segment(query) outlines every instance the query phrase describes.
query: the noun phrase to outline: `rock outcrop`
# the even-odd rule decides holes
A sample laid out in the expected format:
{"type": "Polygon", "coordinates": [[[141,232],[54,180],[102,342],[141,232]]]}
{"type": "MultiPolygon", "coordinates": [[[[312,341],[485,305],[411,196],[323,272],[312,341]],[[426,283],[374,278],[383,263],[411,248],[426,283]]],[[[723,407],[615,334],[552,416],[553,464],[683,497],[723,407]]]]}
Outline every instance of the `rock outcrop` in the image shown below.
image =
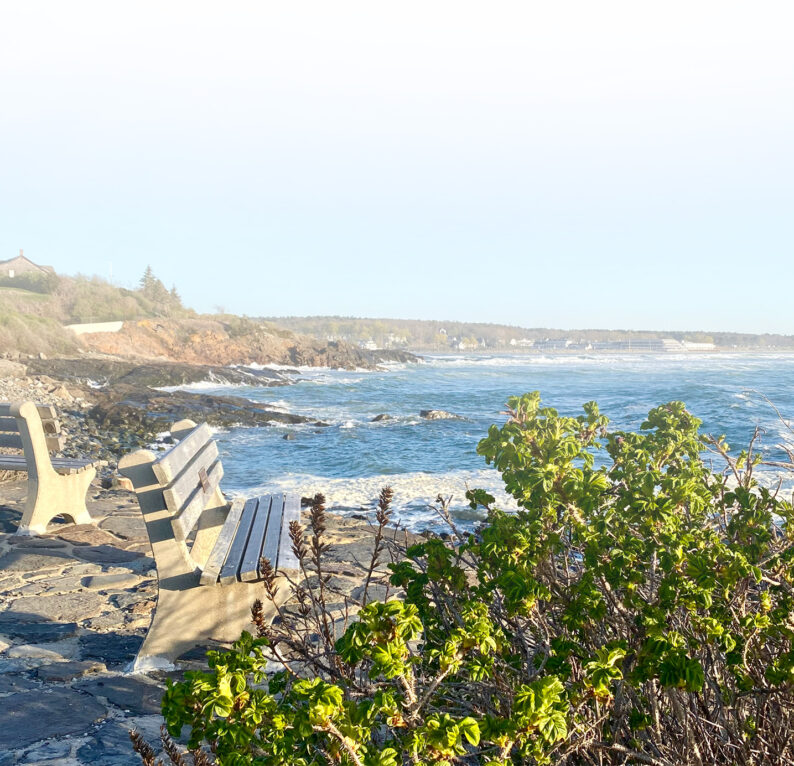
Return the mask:
{"type": "Polygon", "coordinates": [[[419,358],[407,352],[391,350],[370,351],[337,341],[323,341],[249,319],[237,317],[211,317],[184,319],[149,319],[125,322],[120,332],[81,335],[81,341],[89,350],[130,359],[163,360],[193,364],[223,366],[229,365],[262,364],[327,367],[342,369],[373,368],[384,362],[416,362],[419,358]]]}
{"type": "Polygon", "coordinates": [[[459,415],[442,410],[421,410],[419,414],[423,418],[429,420],[465,420],[465,418],[459,415]]]}

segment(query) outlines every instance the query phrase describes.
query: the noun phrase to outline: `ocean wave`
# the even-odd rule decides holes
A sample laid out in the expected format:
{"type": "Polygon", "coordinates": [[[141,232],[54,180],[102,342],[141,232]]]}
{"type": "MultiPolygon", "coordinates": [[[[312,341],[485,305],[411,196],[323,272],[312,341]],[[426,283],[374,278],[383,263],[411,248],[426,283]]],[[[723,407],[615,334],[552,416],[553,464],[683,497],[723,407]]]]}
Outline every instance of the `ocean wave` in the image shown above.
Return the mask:
{"type": "Polygon", "coordinates": [[[384,486],[390,486],[394,492],[393,507],[396,518],[409,529],[418,529],[438,517],[433,508],[439,495],[452,498],[450,507],[454,518],[469,522],[478,515],[472,514],[465,497],[466,488],[484,488],[496,497],[496,506],[511,511],[517,507],[515,501],[506,493],[500,476],[494,469],[464,470],[444,473],[413,472],[400,474],[385,474],[360,478],[327,477],[300,473],[286,474],[257,488],[237,488],[246,493],[288,492],[307,497],[319,492],[325,495],[328,510],[345,515],[375,510],[379,493],[384,486]]]}
{"type": "Polygon", "coordinates": [[[155,390],[171,393],[178,391],[202,391],[224,389],[238,389],[252,387],[248,383],[233,383],[220,380],[205,380],[196,382],[170,386],[155,387],[155,390]]]}
{"type": "Polygon", "coordinates": [[[774,361],[794,361],[794,353],[753,354],[738,352],[692,352],[670,353],[639,352],[631,353],[580,353],[573,352],[556,354],[474,355],[425,355],[424,362],[427,366],[447,368],[462,367],[507,367],[572,366],[586,365],[614,367],[623,365],[634,368],[645,368],[650,364],[673,362],[683,362],[696,366],[711,366],[716,361],[731,360],[733,368],[748,369],[774,361]]]}

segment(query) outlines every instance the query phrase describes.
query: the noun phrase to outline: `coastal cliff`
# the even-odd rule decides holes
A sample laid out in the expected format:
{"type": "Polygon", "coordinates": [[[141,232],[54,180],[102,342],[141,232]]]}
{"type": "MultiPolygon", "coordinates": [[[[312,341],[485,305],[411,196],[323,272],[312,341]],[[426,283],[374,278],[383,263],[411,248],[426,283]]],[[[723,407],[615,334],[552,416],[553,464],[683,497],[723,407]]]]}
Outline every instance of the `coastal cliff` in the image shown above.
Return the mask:
{"type": "Polygon", "coordinates": [[[80,339],[87,350],[129,359],[163,360],[200,365],[219,365],[274,364],[290,366],[307,366],[349,369],[360,368],[371,369],[383,362],[416,362],[417,357],[407,352],[392,350],[366,350],[344,342],[324,341],[244,318],[227,316],[172,319],[147,319],[125,322],[119,332],[81,335],[80,339]]]}

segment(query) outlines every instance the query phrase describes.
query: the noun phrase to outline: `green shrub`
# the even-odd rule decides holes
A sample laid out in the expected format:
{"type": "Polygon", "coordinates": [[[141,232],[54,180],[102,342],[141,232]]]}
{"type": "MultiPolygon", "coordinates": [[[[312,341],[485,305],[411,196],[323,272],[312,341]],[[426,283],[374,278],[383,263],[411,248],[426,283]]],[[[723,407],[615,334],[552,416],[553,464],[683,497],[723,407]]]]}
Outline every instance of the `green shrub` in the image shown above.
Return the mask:
{"type": "MultiPolygon", "coordinates": [[[[162,704],[168,729],[175,737],[187,725],[191,749],[208,742],[220,764],[353,764],[360,766],[407,764],[779,764],[792,762],[794,655],[794,542],[791,504],[754,481],[752,449],[732,460],[723,441],[701,437],[698,422],[679,401],[653,409],[638,432],[611,431],[594,402],[578,417],[561,416],[534,393],[509,400],[510,418],[502,427],[493,426],[477,450],[499,470],[519,512],[502,513],[487,492],[468,492],[472,507],[485,507],[488,520],[476,535],[456,534],[451,543],[434,538],[408,548],[404,560],[391,565],[393,584],[403,589],[404,600],[366,603],[337,640],[322,597],[322,515],[314,508],[310,546],[294,528],[292,541],[306,573],[319,574],[321,596],[296,588],[298,625],[290,625],[284,612],[273,627],[259,619],[258,637],[245,634],[230,652],[209,652],[210,673],[190,672],[183,683],[170,685],[162,704]],[[726,472],[714,474],[701,457],[707,447],[727,457],[726,472]],[[283,671],[266,677],[266,658],[281,663],[283,671]]],[[[273,579],[268,573],[265,591],[272,597],[273,579]]],[[[381,530],[389,515],[380,513],[381,530]]]]}
{"type": "Polygon", "coordinates": [[[26,290],[33,292],[45,294],[52,294],[59,284],[59,277],[53,272],[26,272],[13,277],[5,275],[0,275],[0,287],[9,287],[26,290]]]}

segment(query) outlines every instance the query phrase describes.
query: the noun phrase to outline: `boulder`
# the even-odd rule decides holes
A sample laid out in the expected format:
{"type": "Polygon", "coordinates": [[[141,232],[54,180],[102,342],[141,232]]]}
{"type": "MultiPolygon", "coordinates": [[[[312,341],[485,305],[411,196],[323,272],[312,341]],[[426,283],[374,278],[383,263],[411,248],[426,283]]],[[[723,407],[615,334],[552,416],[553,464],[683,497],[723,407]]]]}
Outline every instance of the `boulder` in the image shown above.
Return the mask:
{"type": "Polygon", "coordinates": [[[0,378],[24,378],[26,375],[26,366],[17,362],[1,359],[0,359],[0,378]]]}
{"type": "Polygon", "coordinates": [[[379,422],[391,420],[394,418],[390,415],[385,413],[381,413],[372,418],[370,422],[379,422]]]}
{"type": "Polygon", "coordinates": [[[421,410],[419,415],[423,418],[429,420],[465,420],[462,416],[458,415],[442,410],[421,410]]]}

